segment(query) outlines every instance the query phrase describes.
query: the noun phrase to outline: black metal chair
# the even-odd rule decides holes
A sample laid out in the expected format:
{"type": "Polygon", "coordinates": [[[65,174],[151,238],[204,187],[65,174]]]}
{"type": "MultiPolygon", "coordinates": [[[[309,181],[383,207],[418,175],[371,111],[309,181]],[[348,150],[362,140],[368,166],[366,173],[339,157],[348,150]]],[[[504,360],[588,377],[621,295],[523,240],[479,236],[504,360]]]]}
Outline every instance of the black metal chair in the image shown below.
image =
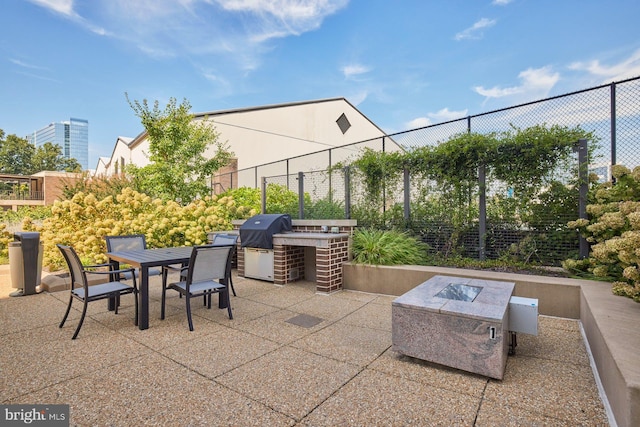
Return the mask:
{"type": "MultiPolygon", "coordinates": [[[[180,281],[168,284],[163,279],[161,307],[161,319],[165,319],[166,289],[172,289],[185,296],[187,317],[190,331],[194,331],[191,310],[191,298],[203,296],[208,303],[206,308],[211,309],[211,297],[213,293],[218,293],[220,298],[225,298],[229,318],[233,319],[229,294],[228,278],[230,274],[231,264],[231,254],[233,249],[231,245],[223,246],[206,245],[202,246],[195,246],[192,251],[188,266],[184,267],[187,276],[180,275],[180,281]]],[[[163,272],[163,277],[167,276],[163,272]]]]}
{"type": "MultiPolygon", "coordinates": [[[[76,339],[86,316],[87,308],[89,302],[110,298],[115,298],[119,303],[119,296],[126,294],[133,293],[135,298],[135,325],[138,325],[138,291],[133,267],[132,269],[112,270],[113,264],[82,265],[80,258],[72,247],[58,244],[57,246],[62,253],[68,265],[71,281],[71,288],[68,306],[59,327],[62,328],[66,321],[70,312],[72,304],[74,298],[83,302],[82,314],[78,325],[72,339],[76,339]],[[89,286],[87,274],[121,274],[127,272],[132,275],[133,287],[118,281],[113,281],[89,286]],[[89,270],[100,267],[110,267],[105,271],[99,271],[89,270]]],[[[119,304],[115,303],[115,314],[117,314],[119,304]]]]}
{"type": "MultiPolygon", "coordinates": [[[[144,234],[136,234],[134,235],[108,236],[104,236],[107,248],[107,252],[113,252],[129,250],[142,250],[146,249],[146,240],[144,234]]],[[[149,276],[160,275],[163,271],[159,268],[149,268],[149,276]]],[[[127,273],[123,275],[123,279],[131,279],[131,273],[127,273]]],[[[134,269],[136,277],[139,277],[139,271],[134,269]]]]}
{"type": "MultiPolygon", "coordinates": [[[[237,243],[239,236],[231,234],[215,233],[211,245],[214,246],[224,246],[231,245],[233,246],[231,256],[231,269],[229,269],[228,283],[234,296],[237,296],[233,283],[231,271],[234,265],[233,264],[237,250],[237,243]]],[[[164,284],[168,280],[167,276],[169,272],[180,272],[180,279],[181,281],[186,279],[186,274],[187,270],[186,266],[167,266],[162,270],[163,277],[162,279],[164,284]]]]}
{"type": "MultiPolygon", "coordinates": [[[[218,245],[233,245],[231,256],[231,267],[233,268],[234,264],[234,260],[237,252],[237,243],[239,236],[230,234],[216,233],[213,238],[212,244],[215,246],[218,245]]],[[[237,296],[232,280],[231,269],[229,269],[229,273],[228,282],[232,292],[234,296],[237,296]]]]}

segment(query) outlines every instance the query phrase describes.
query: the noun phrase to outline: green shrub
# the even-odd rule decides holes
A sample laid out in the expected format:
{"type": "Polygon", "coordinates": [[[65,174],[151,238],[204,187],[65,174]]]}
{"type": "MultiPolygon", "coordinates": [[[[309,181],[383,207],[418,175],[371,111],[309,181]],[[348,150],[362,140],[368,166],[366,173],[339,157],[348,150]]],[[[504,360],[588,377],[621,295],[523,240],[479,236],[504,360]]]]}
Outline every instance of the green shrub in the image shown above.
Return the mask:
{"type": "Polygon", "coordinates": [[[403,232],[391,230],[359,229],[354,233],[353,240],[353,261],[356,263],[378,265],[424,265],[426,260],[426,245],[417,239],[403,232]]]}

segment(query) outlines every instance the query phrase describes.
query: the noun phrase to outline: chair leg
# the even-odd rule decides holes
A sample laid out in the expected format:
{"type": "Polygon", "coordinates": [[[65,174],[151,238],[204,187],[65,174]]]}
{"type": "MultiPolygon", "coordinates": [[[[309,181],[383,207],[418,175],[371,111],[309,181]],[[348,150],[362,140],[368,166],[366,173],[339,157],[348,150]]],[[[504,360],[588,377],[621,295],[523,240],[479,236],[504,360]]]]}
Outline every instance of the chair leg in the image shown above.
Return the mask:
{"type": "Polygon", "coordinates": [[[188,317],[189,330],[192,331],[194,330],[192,320],[191,310],[191,306],[190,301],[191,299],[189,295],[185,295],[186,305],[187,319],[188,317]]]}
{"type": "Polygon", "coordinates": [[[235,287],[234,289],[232,278],[230,273],[229,278],[229,284],[233,293],[233,296],[237,296],[236,294],[235,287]]]}
{"type": "Polygon", "coordinates": [[[82,314],[78,325],[74,334],[71,340],[75,340],[80,330],[85,318],[87,310],[88,305],[88,301],[86,299],[82,302],[84,302],[82,314]]]}
{"type": "MultiPolygon", "coordinates": [[[[229,319],[233,319],[232,310],[231,311],[230,293],[227,287],[227,290],[223,292],[225,296],[227,304],[227,307],[229,319]]],[[[221,293],[219,297],[222,297],[222,293],[221,293]]]]}
{"type": "Polygon", "coordinates": [[[70,312],[71,307],[73,299],[73,297],[70,293],[70,297],[68,305],[66,311],[60,324],[59,323],[59,328],[62,328],[67,319],[70,312]]]}

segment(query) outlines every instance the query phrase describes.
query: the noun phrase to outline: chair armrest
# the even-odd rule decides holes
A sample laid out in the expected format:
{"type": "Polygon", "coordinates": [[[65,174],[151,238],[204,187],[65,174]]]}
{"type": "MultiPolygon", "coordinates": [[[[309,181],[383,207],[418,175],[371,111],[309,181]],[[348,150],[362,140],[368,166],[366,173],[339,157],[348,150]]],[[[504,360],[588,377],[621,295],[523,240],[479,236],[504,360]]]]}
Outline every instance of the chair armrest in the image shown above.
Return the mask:
{"type": "Polygon", "coordinates": [[[134,268],[128,268],[126,269],[113,270],[105,271],[90,271],[85,269],[85,272],[93,274],[105,274],[124,273],[129,272],[132,274],[136,273],[134,268]]]}
{"type": "Polygon", "coordinates": [[[86,270],[90,268],[109,267],[109,269],[113,268],[114,263],[103,263],[101,264],[83,265],[82,268],[86,270]]]}
{"type": "Polygon", "coordinates": [[[190,267],[186,266],[182,267],[177,267],[170,265],[166,265],[168,266],[162,266],[163,270],[167,270],[181,272],[186,270],[190,267]]]}

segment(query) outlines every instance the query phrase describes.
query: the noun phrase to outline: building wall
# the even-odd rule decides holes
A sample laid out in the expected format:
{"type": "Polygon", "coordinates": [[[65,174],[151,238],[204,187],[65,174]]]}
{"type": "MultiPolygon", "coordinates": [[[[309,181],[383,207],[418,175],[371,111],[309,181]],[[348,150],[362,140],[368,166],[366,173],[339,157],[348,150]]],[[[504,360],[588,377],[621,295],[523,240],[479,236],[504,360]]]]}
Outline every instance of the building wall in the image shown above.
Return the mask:
{"type": "MultiPolygon", "coordinates": [[[[238,160],[238,168],[242,169],[329,149],[373,138],[380,138],[385,134],[357,110],[344,100],[331,101],[257,110],[244,111],[217,116],[209,116],[220,136],[220,141],[228,141],[231,149],[238,160]],[[343,113],[352,125],[344,134],[336,122],[343,113]]],[[[299,170],[312,170],[313,165],[309,163],[308,168],[299,170]]]]}
{"type": "MultiPolygon", "coordinates": [[[[133,151],[128,147],[132,139],[131,138],[119,137],[116,142],[111,158],[107,159],[101,158],[98,162],[95,172],[95,176],[108,176],[122,173],[124,167],[132,162],[133,151]]],[[[144,157],[142,151],[140,154],[144,157]]]]}
{"type": "Polygon", "coordinates": [[[82,179],[83,175],[78,173],[74,173],[51,171],[45,171],[32,175],[35,177],[43,177],[44,205],[52,205],[54,201],[60,199],[65,183],[72,185],[77,181],[82,179]]]}
{"type": "MultiPolygon", "coordinates": [[[[218,141],[227,145],[237,162],[236,170],[243,169],[317,152],[370,139],[381,138],[386,134],[343,98],[332,99],[196,114],[196,120],[209,120],[219,135],[218,141]],[[337,122],[344,115],[351,126],[344,132],[337,122]]],[[[98,167],[95,174],[111,175],[115,173],[114,162],[123,158],[127,163],[132,162],[140,166],[148,164],[149,143],[144,132],[128,144],[121,145],[118,140],[111,159],[104,168],[98,167]]],[[[298,159],[293,167],[295,171],[308,171],[326,168],[327,160],[306,156],[298,159]]],[[[339,153],[332,153],[332,162],[337,162],[355,154],[356,150],[352,148],[339,153]]],[[[214,146],[204,155],[212,157],[216,150],[214,146]]],[[[326,152],[317,156],[329,156],[326,152]]]]}

